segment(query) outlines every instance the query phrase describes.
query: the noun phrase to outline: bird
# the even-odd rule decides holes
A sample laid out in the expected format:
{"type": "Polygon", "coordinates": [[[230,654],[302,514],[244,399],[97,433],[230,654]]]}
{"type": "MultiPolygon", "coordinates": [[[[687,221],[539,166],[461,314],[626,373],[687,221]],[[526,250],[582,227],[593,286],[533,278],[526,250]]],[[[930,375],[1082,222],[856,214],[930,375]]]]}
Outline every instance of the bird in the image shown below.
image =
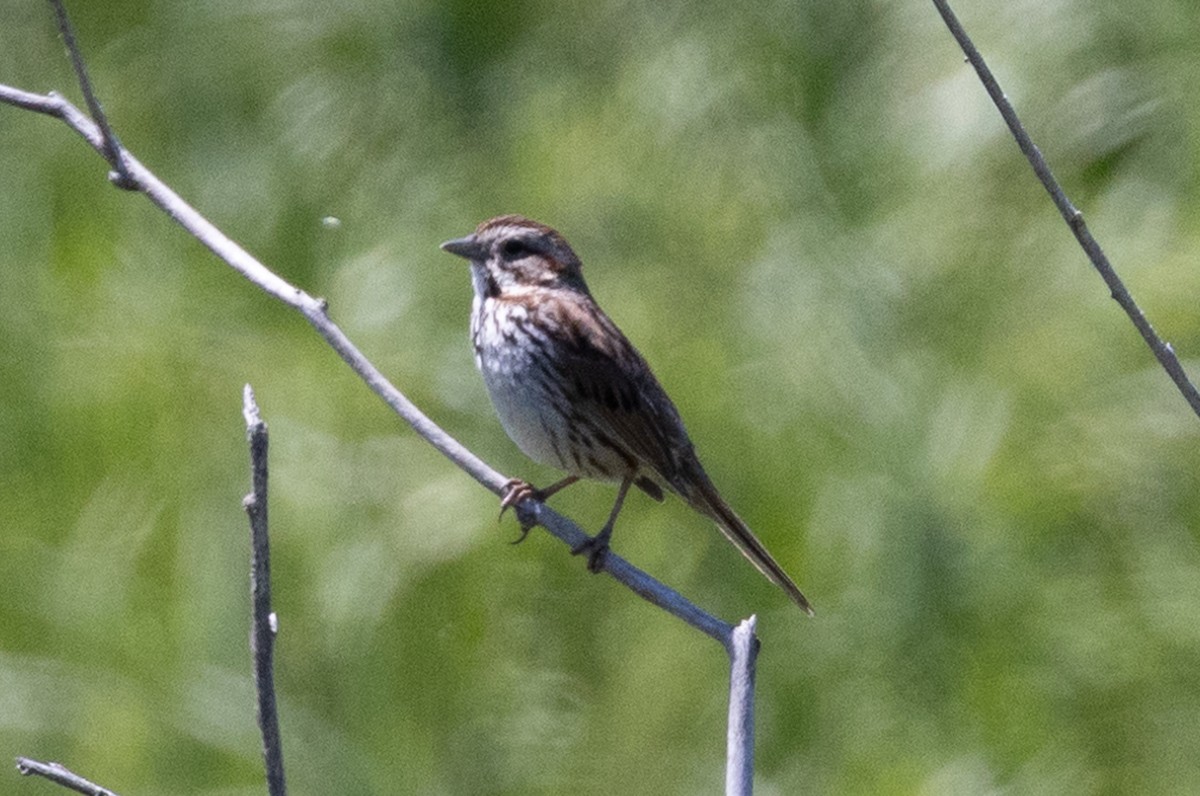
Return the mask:
{"type": "Polygon", "coordinates": [[[553,228],[519,215],[502,215],[482,222],[472,234],[441,243],[441,249],[469,261],[473,294],[470,329],[476,363],[505,432],[528,458],[567,473],[561,480],[539,490],[520,478],[508,481],[502,494],[501,511],[531,498],[542,501],[583,478],[618,483],[616,500],[603,528],[571,552],[588,555],[589,570],[601,572],[616,520],[632,485],[660,502],[666,488],[717,525],[721,532],[764,575],[810,616],[813,608],[798,587],[718,491],[701,464],[677,409],[641,354],[595,301],[583,277],[581,260],[562,235],[553,228]]]}

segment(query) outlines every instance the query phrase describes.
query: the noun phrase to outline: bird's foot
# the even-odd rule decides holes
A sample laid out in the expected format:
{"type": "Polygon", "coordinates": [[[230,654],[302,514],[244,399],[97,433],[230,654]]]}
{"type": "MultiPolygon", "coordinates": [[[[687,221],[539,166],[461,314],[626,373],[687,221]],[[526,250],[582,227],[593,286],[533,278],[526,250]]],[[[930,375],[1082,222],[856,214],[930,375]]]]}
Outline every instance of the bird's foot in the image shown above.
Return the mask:
{"type": "Polygon", "coordinates": [[[514,506],[527,499],[541,499],[540,491],[535,488],[528,482],[517,478],[512,478],[507,481],[502,489],[500,508],[501,518],[507,509],[514,506]]]}
{"type": "Polygon", "coordinates": [[[511,506],[517,513],[519,522],[521,526],[521,533],[519,537],[511,542],[511,544],[518,544],[524,541],[533,527],[533,523],[527,523],[517,508],[518,504],[528,499],[543,500],[543,495],[540,491],[524,480],[513,478],[504,485],[501,497],[500,518],[511,506]]]}
{"type": "Polygon", "coordinates": [[[596,535],[573,547],[571,551],[573,555],[587,555],[589,571],[595,574],[601,572],[604,568],[609,550],[609,541],[611,537],[611,528],[607,526],[596,535]]]}

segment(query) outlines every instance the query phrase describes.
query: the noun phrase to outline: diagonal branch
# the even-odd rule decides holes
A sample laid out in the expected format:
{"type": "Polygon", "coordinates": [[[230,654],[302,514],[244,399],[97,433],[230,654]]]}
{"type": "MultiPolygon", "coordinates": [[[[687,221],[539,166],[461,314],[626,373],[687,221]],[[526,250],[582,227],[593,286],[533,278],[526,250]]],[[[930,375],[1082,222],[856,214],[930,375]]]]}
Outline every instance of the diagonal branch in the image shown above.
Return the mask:
{"type": "Polygon", "coordinates": [[[88,796],[117,796],[117,794],[78,775],[58,763],[44,763],[24,757],[17,757],[16,762],[18,772],[25,776],[36,775],[69,789],[88,796]]]}
{"type": "Polygon", "coordinates": [[[1023,126],[1013,107],[981,55],[967,34],[946,0],[932,0],[951,33],[974,68],[989,95],[1001,114],[1020,148],[1089,259],[1108,287],[1113,298],[1126,313],[1159,362],[1195,413],[1200,417],[1200,393],[1189,379],[1170,344],[1160,338],[1117,274],[1100,246],[1084,222],[1083,214],[1070,202],[1041,153],[1023,126]]]}
{"type": "MultiPolygon", "coordinates": [[[[402,393],[359,351],[342,330],[329,318],[325,300],[312,297],[272,272],[182,199],[123,147],[119,153],[132,189],[142,193],[218,257],[267,294],[300,312],[317,332],[375,393],[423,438],[465,472],[496,495],[500,496],[509,481],[433,422],[402,393]]],[[[610,551],[603,570],[646,600],[663,609],[728,647],[732,626],[697,607],[686,598],[610,551]]],[[[105,154],[106,139],[98,126],[71,103],[57,94],[38,95],[0,84],[0,102],[61,119],[101,155],[105,154]]],[[[517,506],[518,516],[525,525],[540,525],[571,548],[577,547],[589,537],[577,524],[547,506],[530,499],[517,506]]]]}
{"type": "MultiPolygon", "coordinates": [[[[300,312],[350,367],[418,434],[492,492],[500,496],[510,482],[435,424],[384,377],[329,318],[325,300],[312,297],[273,273],[196,211],[131,155],[115,137],[97,100],[61,0],[50,0],[93,119],[89,119],[65,99],[55,94],[39,95],[0,85],[0,101],[63,120],[113,165],[112,181],[122,189],[140,191],[206,247],[266,293],[300,312]]],[[[604,570],[637,594],[723,644],[729,656],[731,676],[727,755],[727,793],[750,794],[753,780],[753,711],[754,667],[758,647],[753,616],[736,628],[700,609],[678,593],[611,552],[604,558],[604,570]]],[[[250,385],[245,386],[244,409],[251,451],[253,490],[245,502],[253,537],[252,589],[253,615],[251,642],[269,791],[274,796],[284,795],[283,767],[273,684],[274,615],[270,610],[269,555],[267,532],[266,427],[260,418],[250,385]]],[[[541,526],[575,550],[590,537],[574,523],[537,500],[525,500],[514,507],[523,527],[541,526]]],[[[92,796],[116,796],[59,766],[18,758],[18,769],[24,774],[36,773],[92,796]]]]}
{"type": "MultiPolygon", "coordinates": [[[[190,206],[124,148],[114,134],[97,99],[61,0],[50,0],[92,117],[91,120],[58,94],[38,95],[0,84],[0,102],[60,118],[114,166],[108,178],[125,190],[142,192],[177,223],[258,288],[300,312],[342,359],[409,425],[450,460],[498,496],[510,482],[429,419],[379,372],[329,317],[324,300],[312,297],[273,273],[190,206]]],[[[721,643],[730,658],[730,709],[728,715],[726,792],[740,796],[750,794],[754,777],[754,700],[755,660],[758,649],[754,616],[734,628],[697,607],[678,593],[610,551],[605,558],[604,569],[633,592],[721,643]]],[[[253,491],[244,500],[251,524],[252,546],[251,586],[253,609],[251,643],[266,775],[271,796],[284,795],[283,761],[274,685],[275,615],[271,613],[266,458],[268,438],[249,384],[245,385],[244,410],[251,450],[253,491]]],[[[523,527],[541,526],[574,549],[590,538],[575,523],[540,502],[528,498],[514,507],[523,527]]],[[[17,768],[24,774],[36,773],[91,796],[116,796],[61,766],[18,757],[17,768]]]]}

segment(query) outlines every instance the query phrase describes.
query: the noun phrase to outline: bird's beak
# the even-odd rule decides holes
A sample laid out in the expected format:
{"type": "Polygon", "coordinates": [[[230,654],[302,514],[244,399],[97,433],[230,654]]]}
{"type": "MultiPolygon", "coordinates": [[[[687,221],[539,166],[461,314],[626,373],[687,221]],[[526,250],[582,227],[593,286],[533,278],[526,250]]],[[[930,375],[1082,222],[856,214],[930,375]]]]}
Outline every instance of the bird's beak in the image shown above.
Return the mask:
{"type": "Polygon", "coordinates": [[[447,241],[440,245],[441,249],[452,254],[471,260],[486,260],[486,250],[478,241],[475,235],[469,235],[464,237],[447,241]]]}

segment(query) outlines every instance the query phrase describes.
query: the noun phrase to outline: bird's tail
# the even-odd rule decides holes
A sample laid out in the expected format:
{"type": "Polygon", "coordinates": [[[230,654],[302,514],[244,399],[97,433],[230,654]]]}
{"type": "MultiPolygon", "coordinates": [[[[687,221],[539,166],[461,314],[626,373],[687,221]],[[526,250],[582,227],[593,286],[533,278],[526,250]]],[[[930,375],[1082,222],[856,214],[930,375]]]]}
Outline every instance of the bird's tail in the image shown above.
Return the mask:
{"type": "Polygon", "coordinates": [[[723,499],[701,468],[689,481],[688,488],[680,493],[694,509],[714,520],[722,532],[765,577],[785,591],[792,600],[811,617],[814,613],[811,605],[797,586],[770,554],[745,523],[723,499]]]}

